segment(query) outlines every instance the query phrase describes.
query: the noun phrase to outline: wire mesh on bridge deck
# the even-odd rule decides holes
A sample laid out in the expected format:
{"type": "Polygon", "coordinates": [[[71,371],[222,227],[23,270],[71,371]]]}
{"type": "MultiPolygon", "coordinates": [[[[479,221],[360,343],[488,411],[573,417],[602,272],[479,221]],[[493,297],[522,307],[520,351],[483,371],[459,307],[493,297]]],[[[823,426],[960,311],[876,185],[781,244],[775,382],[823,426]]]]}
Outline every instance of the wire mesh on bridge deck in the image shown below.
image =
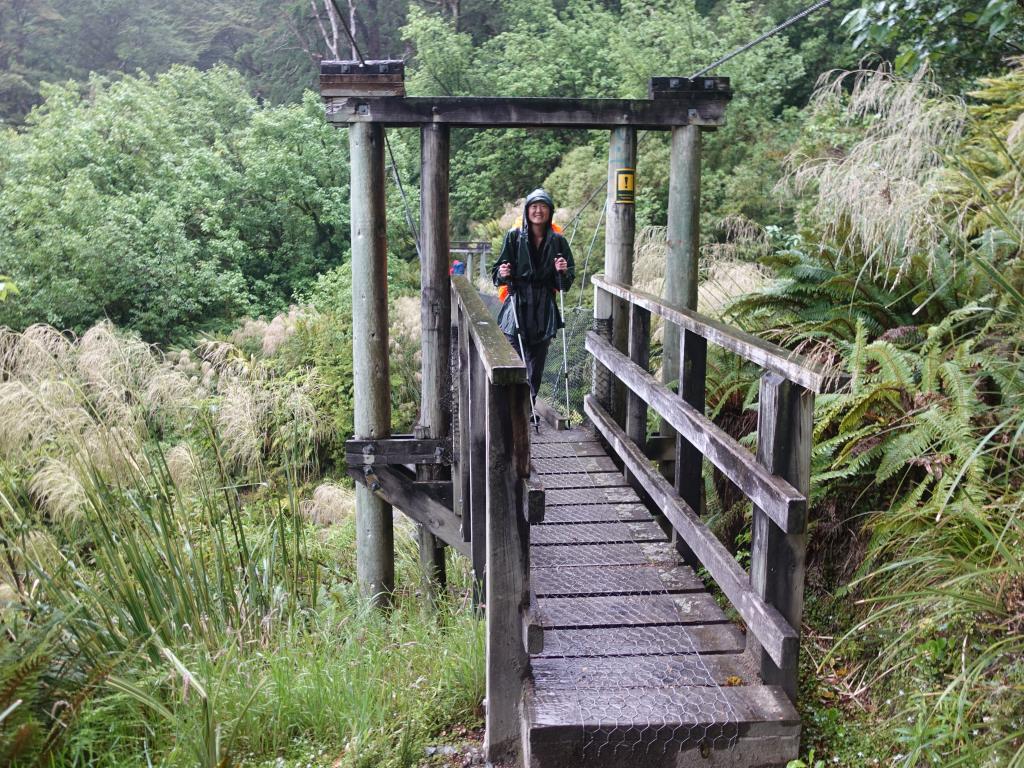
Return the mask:
{"type": "Polygon", "coordinates": [[[531,576],[545,619],[545,648],[533,664],[538,696],[563,694],[565,706],[575,706],[582,729],[580,766],[613,758],[616,765],[636,759],[638,764],[685,749],[727,750],[738,738],[738,714],[720,686],[723,670],[700,653],[693,627],[682,624],[679,604],[690,601],[719,610],[692,571],[680,564],[679,557],[645,509],[637,503],[596,503],[602,489],[621,491],[621,476],[603,459],[580,455],[573,449],[556,450],[537,444],[535,463],[549,494],[546,524],[533,528],[534,544],[569,538],[570,545],[533,546],[531,576]],[[606,531],[603,536],[591,537],[595,522],[606,531]],[[545,459],[546,452],[567,454],[545,459]],[[592,537],[606,543],[592,545],[592,537]]]}

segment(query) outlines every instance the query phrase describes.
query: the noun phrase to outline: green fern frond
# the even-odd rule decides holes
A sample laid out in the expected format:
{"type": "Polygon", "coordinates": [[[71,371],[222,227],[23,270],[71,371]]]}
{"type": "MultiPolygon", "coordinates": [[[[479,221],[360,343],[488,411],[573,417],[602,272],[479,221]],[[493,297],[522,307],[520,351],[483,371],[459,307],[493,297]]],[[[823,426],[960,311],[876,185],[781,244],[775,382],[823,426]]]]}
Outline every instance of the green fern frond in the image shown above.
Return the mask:
{"type": "Polygon", "coordinates": [[[876,472],[875,481],[880,483],[890,479],[895,474],[906,467],[912,459],[918,459],[929,453],[941,440],[931,420],[919,417],[913,421],[913,426],[887,442],[884,456],[876,472]]]}
{"type": "Polygon", "coordinates": [[[887,424],[892,421],[895,414],[902,414],[898,393],[884,384],[880,386],[876,385],[869,389],[864,389],[857,395],[852,397],[849,407],[839,424],[839,432],[850,432],[860,426],[870,412],[875,412],[875,421],[879,424],[887,424]]]}
{"type": "Polygon", "coordinates": [[[915,382],[914,365],[915,359],[912,354],[899,349],[889,342],[877,340],[864,348],[864,362],[875,361],[879,366],[879,371],[871,377],[874,381],[883,382],[893,385],[903,390],[910,390],[914,388],[915,382]]]}
{"type": "Polygon", "coordinates": [[[867,345],[867,328],[863,321],[858,319],[852,351],[848,356],[849,364],[849,372],[851,376],[851,391],[857,394],[860,390],[864,376],[866,360],[865,353],[867,345]]]}
{"type": "Polygon", "coordinates": [[[980,405],[975,394],[975,387],[976,375],[962,369],[956,361],[948,360],[939,366],[938,375],[943,391],[950,400],[956,417],[961,420],[968,420],[974,417],[980,409],[980,405]]]}
{"type": "Polygon", "coordinates": [[[882,441],[856,454],[851,451],[845,450],[837,457],[834,464],[837,472],[845,466],[845,472],[842,476],[847,478],[866,473],[885,454],[885,445],[882,441]]]}
{"type": "Polygon", "coordinates": [[[925,392],[936,392],[938,388],[938,371],[943,361],[943,349],[937,345],[928,346],[924,344],[919,354],[920,379],[920,389],[925,392]]]}

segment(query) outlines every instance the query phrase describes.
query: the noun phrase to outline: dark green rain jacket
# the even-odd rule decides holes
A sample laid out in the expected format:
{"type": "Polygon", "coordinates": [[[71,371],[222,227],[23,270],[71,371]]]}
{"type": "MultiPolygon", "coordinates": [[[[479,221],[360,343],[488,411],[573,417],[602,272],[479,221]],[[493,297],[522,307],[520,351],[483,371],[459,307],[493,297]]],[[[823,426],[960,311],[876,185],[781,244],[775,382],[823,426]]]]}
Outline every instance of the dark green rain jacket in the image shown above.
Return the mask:
{"type": "Polygon", "coordinates": [[[567,239],[552,230],[550,226],[538,250],[531,247],[528,229],[515,228],[506,233],[498,259],[492,268],[492,280],[495,285],[508,285],[509,293],[498,314],[498,322],[502,331],[513,336],[517,335],[517,314],[522,327],[524,343],[532,345],[551,339],[563,325],[556,302],[555,291],[559,288],[554,262],[559,255],[568,261],[567,271],[561,275],[561,290],[567,291],[573,282],[575,275],[574,261],[567,239]],[[512,273],[509,279],[498,278],[498,269],[502,263],[512,264],[512,273]]]}

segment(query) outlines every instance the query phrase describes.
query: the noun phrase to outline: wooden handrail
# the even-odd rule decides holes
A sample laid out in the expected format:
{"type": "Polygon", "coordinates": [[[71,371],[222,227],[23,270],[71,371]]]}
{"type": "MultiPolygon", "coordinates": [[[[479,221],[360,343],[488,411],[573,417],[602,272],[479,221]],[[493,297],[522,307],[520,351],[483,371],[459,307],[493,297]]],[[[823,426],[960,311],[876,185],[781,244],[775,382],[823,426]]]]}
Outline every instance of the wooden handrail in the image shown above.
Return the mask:
{"type": "Polygon", "coordinates": [[[529,677],[529,648],[537,648],[542,641],[535,616],[530,616],[529,559],[529,517],[543,510],[543,489],[535,482],[530,482],[530,389],[526,377],[526,368],[486,308],[475,288],[465,276],[452,276],[452,329],[458,346],[459,416],[459,438],[455,450],[456,507],[462,515],[463,538],[467,540],[476,579],[475,598],[486,605],[486,682],[485,751],[490,762],[508,761],[518,752],[521,741],[521,701],[523,681],[529,677]]]}
{"type": "Polygon", "coordinates": [[[587,395],[584,405],[585,413],[622,459],[627,470],[635,475],[675,529],[685,538],[688,544],[762,646],[779,667],[787,666],[795,656],[798,649],[799,635],[776,608],[768,604],[751,586],[746,572],[697,515],[682,499],[668,481],[655,470],[640,450],[592,395],[587,395]]]}
{"type": "Polygon", "coordinates": [[[467,320],[467,328],[472,337],[490,383],[498,385],[522,383],[526,381],[526,367],[507,340],[483,302],[477,291],[466,276],[452,276],[453,303],[457,303],[467,320]]]}
{"type": "Polygon", "coordinates": [[[803,531],[806,523],[806,498],[797,489],[759,464],[751,453],[707,418],[594,332],[588,332],[586,339],[586,349],[633,392],[647,402],[729,479],[735,484],[785,532],[803,531]]]}
{"type": "Polygon", "coordinates": [[[814,395],[839,384],[824,368],[796,354],[699,313],[606,278],[595,275],[595,330],[586,335],[586,348],[594,358],[594,393],[585,402],[585,411],[622,460],[628,478],[660,508],[678,535],[677,547],[688,564],[705,566],[749,627],[747,649],[765,684],[782,686],[791,700],[796,700],[800,626],[802,616],[814,395]],[[715,344],[761,367],[757,457],[704,415],[707,342],[715,344]],[[753,502],[750,578],[702,522],[702,467],[706,458],[753,502]],[[656,379],[648,370],[649,314],[656,314],[682,329],[678,395],[656,379]],[[676,435],[675,465],[662,463],[661,472],[674,472],[674,488],[643,456],[647,438],[645,405],[651,406],[676,435]],[[630,392],[630,405],[622,417],[612,408],[613,376],[630,392]],[[618,302],[628,307],[628,315],[619,308],[617,321],[613,309],[618,302]],[[628,334],[622,334],[623,317],[628,317],[628,334]],[[608,324],[621,324],[614,334],[608,332],[608,324]]]}
{"type": "Polygon", "coordinates": [[[614,296],[643,308],[734,353],[815,393],[821,393],[833,389],[834,379],[821,366],[796,353],[697,312],[666,301],[653,295],[607,279],[602,275],[595,275],[590,279],[594,286],[614,296]]]}

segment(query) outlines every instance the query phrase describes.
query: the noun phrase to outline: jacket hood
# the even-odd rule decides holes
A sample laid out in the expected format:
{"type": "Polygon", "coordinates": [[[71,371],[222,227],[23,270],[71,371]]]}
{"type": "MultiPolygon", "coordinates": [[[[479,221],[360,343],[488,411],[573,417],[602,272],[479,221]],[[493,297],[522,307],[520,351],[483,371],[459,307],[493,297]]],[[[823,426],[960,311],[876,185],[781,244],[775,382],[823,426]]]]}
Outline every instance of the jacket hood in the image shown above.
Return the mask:
{"type": "Polygon", "coordinates": [[[526,198],[523,209],[523,232],[527,231],[529,227],[528,212],[529,207],[532,203],[539,202],[545,203],[549,208],[551,212],[551,220],[549,220],[549,228],[550,228],[555,209],[553,199],[549,193],[542,188],[537,188],[529,194],[526,198]]]}

